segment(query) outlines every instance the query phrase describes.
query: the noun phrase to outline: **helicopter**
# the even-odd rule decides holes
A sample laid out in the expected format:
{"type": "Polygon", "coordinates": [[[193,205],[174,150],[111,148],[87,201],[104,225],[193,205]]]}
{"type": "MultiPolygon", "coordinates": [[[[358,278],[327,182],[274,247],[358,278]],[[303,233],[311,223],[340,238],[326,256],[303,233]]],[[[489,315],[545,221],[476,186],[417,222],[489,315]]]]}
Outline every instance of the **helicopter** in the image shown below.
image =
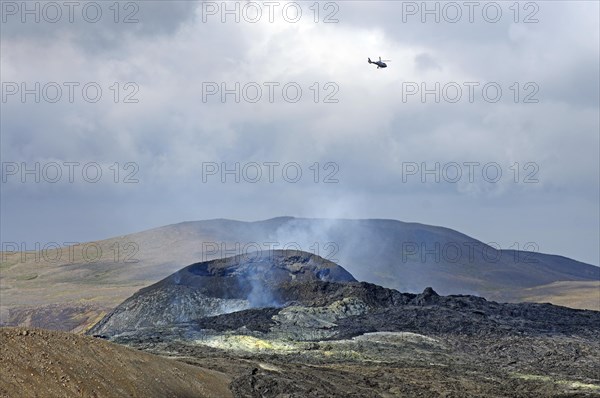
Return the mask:
{"type": "Polygon", "coordinates": [[[368,58],[368,63],[371,64],[375,64],[377,65],[377,69],[384,68],[388,67],[386,66],[388,65],[384,62],[391,62],[391,60],[386,60],[382,61],[381,58],[380,56],[378,61],[372,61],[370,60],[372,59],[368,58]]]}

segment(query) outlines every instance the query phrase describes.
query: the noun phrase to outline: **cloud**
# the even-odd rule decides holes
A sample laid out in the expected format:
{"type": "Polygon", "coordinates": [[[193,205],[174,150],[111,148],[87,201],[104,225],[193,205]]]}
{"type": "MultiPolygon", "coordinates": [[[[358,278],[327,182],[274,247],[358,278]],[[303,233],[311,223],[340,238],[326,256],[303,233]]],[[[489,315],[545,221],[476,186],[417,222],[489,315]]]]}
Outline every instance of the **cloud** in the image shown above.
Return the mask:
{"type": "Polygon", "coordinates": [[[334,9],[321,8],[316,24],[313,11],[305,4],[300,22],[290,24],[276,12],[276,21],[220,23],[220,15],[206,17],[203,3],[189,2],[139,2],[138,24],[114,23],[110,8],[97,25],[81,19],[72,24],[22,23],[13,19],[2,25],[2,81],[28,85],[56,82],[63,87],[63,98],[56,103],[34,102],[29,94],[23,104],[18,93],[2,104],[2,162],[99,162],[106,178],[94,185],[80,179],[72,184],[23,184],[13,175],[2,185],[2,231],[7,240],[55,240],[53,236],[94,239],[187,219],[223,217],[249,220],[283,215],[324,216],[326,208],[344,207],[343,217],[381,217],[433,223],[484,235],[480,219],[494,219],[486,228],[501,231],[508,241],[517,228],[531,240],[541,236],[540,248],[598,264],[598,213],[598,3],[586,2],[575,7],[565,3],[539,3],[538,23],[525,24],[521,21],[535,9],[521,9],[517,24],[512,10],[503,5],[500,21],[488,23],[478,9],[471,24],[463,11],[461,21],[421,22],[421,14],[402,8],[411,2],[339,3],[338,23],[322,23],[334,9]],[[304,177],[292,184],[279,174],[275,181],[221,183],[219,174],[204,184],[201,169],[207,161],[242,169],[251,161],[262,165],[267,162],[299,163],[304,177]],[[465,163],[498,164],[503,172],[501,181],[492,184],[481,174],[472,182],[467,179],[465,163]],[[112,183],[111,166],[117,161],[121,168],[130,161],[138,167],[138,184],[112,183]],[[102,88],[102,99],[94,104],[84,99],[81,88],[91,81],[102,88]],[[483,87],[490,82],[502,88],[502,99],[495,104],[484,99],[483,87]],[[448,183],[443,167],[451,163],[462,165],[463,179],[448,183]],[[539,230],[548,217],[534,210],[540,205],[557,221],[554,236],[539,230]],[[105,213],[93,223],[61,222],[67,213],[76,221],[94,212],[105,213]],[[424,167],[439,167],[440,183],[421,177],[424,167]],[[392,60],[387,69],[377,70],[365,60],[378,57],[392,60]],[[73,103],[66,100],[65,82],[78,82],[73,103]],[[291,102],[282,89],[301,87],[300,101],[291,102]],[[325,183],[329,163],[335,164],[338,183],[325,183]],[[232,93],[221,100],[221,89],[235,89],[240,84],[239,104],[232,93]],[[422,89],[434,89],[439,82],[439,104],[431,93],[422,98],[422,89]],[[524,179],[537,167],[538,183],[524,184],[524,179]],[[462,91],[461,100],[455,103],[447,100],[458,86],[462,91]],[[220,92],[206,96],[206,84],[216,84],[220,92]],[[417,164],[420,172],[406,176],[407,164],[417,164]],[[246,100],[260,87],[261,99],[255,103],[246,100]],[[415,84],[421,92],[407,96],[407,84],[415,84]],[[478,83],[469,102],[468,82],[478,83]],[[523,103],[526,98],[538,99],[539,103],[523,103]],[[127,94],[138,103],[123,102],[127,94]],[[575,218],[582,222],[577,227],[568,220],[575,218]],[[274,98],[269,101],[271,82],[274,98]]]}

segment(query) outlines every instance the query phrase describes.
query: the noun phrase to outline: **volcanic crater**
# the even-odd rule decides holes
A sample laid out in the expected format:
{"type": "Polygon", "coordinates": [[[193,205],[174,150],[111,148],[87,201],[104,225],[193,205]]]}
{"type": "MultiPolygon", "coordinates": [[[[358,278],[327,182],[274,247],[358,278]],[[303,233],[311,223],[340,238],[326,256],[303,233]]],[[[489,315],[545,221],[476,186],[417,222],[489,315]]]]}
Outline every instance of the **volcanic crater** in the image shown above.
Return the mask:
{"type": "Polygon", "coordinates": [[[521,396],[576,396],[600,393],[600,378],[597,371],[600,360],[600,312],[533,303],[499,303],[471,295],[439,296],[431,286],[419,294],[406,293],[357,280],[341,266],[313,254],[296,251],[271,251],[254,253],[189,265],[162,280],[135,293],[89,330],[89,334],[154,353],[176,357],[184,361],[232,374],[231,389],[235,396],[295,397],[306,396],[398,396],[418,394],[431,397],[452,391],[459,395],[500,396],[517,387],[521,396]],[[456,385],[425,386],[407,379],[404,369],[408,368],[417,373],[424,369],[433,377],[458,380],[456,385]],[[326,382],[323,372],[334,372],[326,382]],[[400,389],[397,383],[409,383],[400,389]]]}

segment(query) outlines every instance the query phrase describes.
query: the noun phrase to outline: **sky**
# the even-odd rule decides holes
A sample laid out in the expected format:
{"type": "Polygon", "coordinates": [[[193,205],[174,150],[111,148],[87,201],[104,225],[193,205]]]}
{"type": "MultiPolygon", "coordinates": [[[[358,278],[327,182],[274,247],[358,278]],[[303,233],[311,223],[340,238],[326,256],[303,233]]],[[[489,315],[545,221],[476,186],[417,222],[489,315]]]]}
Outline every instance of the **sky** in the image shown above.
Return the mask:
{"type": "Polygon", "coordinates": [[[334,1],[262,2],[144,1],[120,2],[1,2],[0,36],[2,97],[0,107],[2,181],[0,195],[0,240],[33,249],[37,244],[91,241],[184,221],[223,218],[252,221],[281,216],[340,218],[382,218],[444,226],[504,248],[532,248],[598,265],[600,233],[599,3],[595,1],[467,2],[334,1]],[[367,62],[388,59],[386,69],[367,62]]]}

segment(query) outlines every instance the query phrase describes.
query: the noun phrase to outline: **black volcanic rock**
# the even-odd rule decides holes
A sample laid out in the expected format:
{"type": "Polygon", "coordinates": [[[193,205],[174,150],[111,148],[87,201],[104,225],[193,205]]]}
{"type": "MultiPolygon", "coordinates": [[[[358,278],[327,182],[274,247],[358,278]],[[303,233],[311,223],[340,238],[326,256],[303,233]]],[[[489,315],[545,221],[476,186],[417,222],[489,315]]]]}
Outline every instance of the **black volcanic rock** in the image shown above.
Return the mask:
{"type": "Polygon", "coordinates": [[[176,285],[191,286],[212,297],[229,298],[246,298],[250,290],[254,289],[256,282],[270,288],[286,282],[303,282],[315,280],[341,282],[356,281],[353,276],[340,266],[319,256],[304,252],[289,250],[272,250],[255,252],[228,258],[196,263],[184,268],[150,287],[172,284],[176,285]]]}
{"type": "Polygon", "coordinates": [[[414,301],[416,305],[421,305],[434,304],[440,301],[438,298],[441,297],[430,287],[428,287],[424,289],[423,293],[420,294],[415,297],[414,301]]]}
{"type": "Polygon", "coordinates": [[[146,327],[161,326],[188,322],[204,318],[252,308],[269,307],[278,307],[291,300],[297,300],[301,295],[286,296],[286,290],[281,290],[282,285],[288,287],[317,281],[326,282],[356,282],[352,275],[340,266],[319,256],[304,252],[289,250],[273,250],[253,253],[222,259],[192,264],[149,287],[142,289],[126,300],[91,329],[89,333],[109,336],[146,327]]]}
{"type": "Polygon", "coordinates": [[[90,330],[89,334],[103,335],[121,342],[155,340],[194,340],[205,335],[248,334],[264,338],[303,341],[311,341],[345,339],[371,332],[410,332],[429,335],[510,336],[574,335],[600,340],[600,312],[573,309],[547,304],[520,303],[516,304],[504,304],[469,295],[440,296],[429,286],[420,294],[403,293],[366,282],[358,282],[340,266],[309,253],[276,251],[267,256],[247,255],[193,264],[155,284],[139,291],[120,305],[90,330]]]}
{"type": "Polygon", "coordinates": [[[162,355],[172,355],[194,364],[232,375],[230,386],[236,397],[327,396],[338,397],[393,396],[562,396],[592,396],[600,385],[597,372],[599,362],[600,312],[533,303],[506,304],[471,295],[441,296],[430,286],[418,294],[406,293],[365,282],[358,282],[340,266],[316,256],[300,252],[274,252],[270,257],[242,256],[190,265],[159,282],[140,291],[125,301],[87,333],[162,355]],[[417,370],[427,387],[414,389],[417,370]]]}

